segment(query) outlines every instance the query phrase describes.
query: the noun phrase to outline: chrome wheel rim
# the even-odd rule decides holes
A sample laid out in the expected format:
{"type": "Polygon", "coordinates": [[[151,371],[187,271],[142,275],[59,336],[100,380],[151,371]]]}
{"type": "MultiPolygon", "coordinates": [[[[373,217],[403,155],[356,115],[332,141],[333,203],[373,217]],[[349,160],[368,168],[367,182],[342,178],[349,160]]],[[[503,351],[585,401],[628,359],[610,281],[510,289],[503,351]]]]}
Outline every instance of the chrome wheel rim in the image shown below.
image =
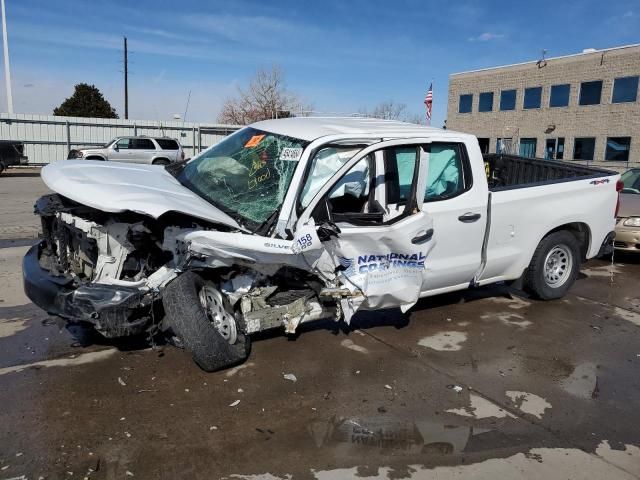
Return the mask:
{"type": "Polygon", "coordinates": [[[237,339],[237,332],[235,319],[225,310],[222,294],[208,282],[200,289],[199,296],[201,304],[205,310],[208,318],[221,336],[230,344],[234,344],[237,339]]]}
{"type": "Polygon", "coordinates": [[[567,245],[560,244],[553,247],[546,256],[544,264],[544,275],[545,283],[550,287],[557,288],[566,283],[570,276],[573,264],[573,258],[571,250],[567,245]]]}

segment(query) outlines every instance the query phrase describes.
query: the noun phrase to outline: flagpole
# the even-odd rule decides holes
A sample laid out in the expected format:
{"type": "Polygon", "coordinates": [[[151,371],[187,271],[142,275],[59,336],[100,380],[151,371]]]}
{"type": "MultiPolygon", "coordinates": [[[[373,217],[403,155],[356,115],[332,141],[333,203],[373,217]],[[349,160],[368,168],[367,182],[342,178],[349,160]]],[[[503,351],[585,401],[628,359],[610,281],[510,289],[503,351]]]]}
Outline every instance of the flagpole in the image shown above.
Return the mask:
{"type": "Polygon", "coordinates": [[[4,62],[7,104],[8,113],[12,114],[14,113],[13,106],[13,101],[11,83],[11,77],[9,59],[8,39],[6,22],[5,5],[5,0],[0,0],[3,44],[4,62]]]}

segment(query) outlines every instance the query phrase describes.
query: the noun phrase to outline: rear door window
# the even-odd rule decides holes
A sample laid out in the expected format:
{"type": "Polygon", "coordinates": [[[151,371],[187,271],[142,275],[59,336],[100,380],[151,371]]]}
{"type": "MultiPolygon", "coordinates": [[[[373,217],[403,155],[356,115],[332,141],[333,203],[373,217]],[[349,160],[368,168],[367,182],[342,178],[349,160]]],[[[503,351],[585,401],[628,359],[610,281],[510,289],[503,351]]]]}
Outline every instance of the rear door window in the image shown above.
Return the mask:
{"type": "Polygon", "coordinates": [[[156,150],[155,146],[151,139],[144,138],[132,138],[130,141],[130,148],[134,149],[143,150],[156,150]]]}
{"type": "Polygon", "coordinates": [[[155,138],[156,141],[163,150],[178,150],[179,148],[178,142],[172,139],[160,138],[155,138]]]}
{"type": "Polygon", "coordinates": [[[456,196],[468,189],[471,185],[465,183],[465,166],[463,158],[463,150],[461,145],[457,143],[433,143],[428,146],[429,150],[429,166],[428,170],[426,191],[424,201],[429,202],[442,200],[456,196]]]}

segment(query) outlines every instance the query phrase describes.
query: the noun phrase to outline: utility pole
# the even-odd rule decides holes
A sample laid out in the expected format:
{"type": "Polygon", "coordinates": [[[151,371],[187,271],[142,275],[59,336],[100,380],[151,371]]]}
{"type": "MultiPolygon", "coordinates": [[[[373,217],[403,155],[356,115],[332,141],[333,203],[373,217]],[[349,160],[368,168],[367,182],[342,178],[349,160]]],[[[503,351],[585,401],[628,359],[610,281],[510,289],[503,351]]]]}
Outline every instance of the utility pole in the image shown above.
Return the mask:
{"type": "Polygon", "coordinates": [[[14,113],[13,106],[13,102],[11,84],[11,77],[9,60],[8,39],[6,23],[5,0],[1,0],[2,33],[3,35],[4,64],[5,74],[5,79],[7,95],[7,101],[8,113],[12,114],[14,113]]]}
{"type": "MultiPolygon", "coordinates": [[[[128,120],[128,60],[127,39],[125,35],[124,40],[124,118],[128,120]]],[[[4,0],[1,1],[4,2],[4,0]]]]}

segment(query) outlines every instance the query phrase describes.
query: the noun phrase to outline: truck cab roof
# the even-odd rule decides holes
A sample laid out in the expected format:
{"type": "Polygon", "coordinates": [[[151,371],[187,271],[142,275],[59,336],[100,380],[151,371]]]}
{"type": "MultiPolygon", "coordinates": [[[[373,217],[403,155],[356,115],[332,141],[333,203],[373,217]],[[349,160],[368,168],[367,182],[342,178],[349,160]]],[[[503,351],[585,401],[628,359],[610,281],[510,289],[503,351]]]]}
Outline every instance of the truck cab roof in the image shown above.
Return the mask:
{"type": "Polygon", "coordinates": [[[352,135],[356,137],[360,135],[379,135],[386,138],[411,138],[429,136],[437,133],[440,136],[460,136],[464,134],[438,128],[399,121],[360,117],[296,117],[287,119],[266,120],[250,125],[254,128],[278,134],[285,135],[308,141],[331,135],[352,135]]]}

